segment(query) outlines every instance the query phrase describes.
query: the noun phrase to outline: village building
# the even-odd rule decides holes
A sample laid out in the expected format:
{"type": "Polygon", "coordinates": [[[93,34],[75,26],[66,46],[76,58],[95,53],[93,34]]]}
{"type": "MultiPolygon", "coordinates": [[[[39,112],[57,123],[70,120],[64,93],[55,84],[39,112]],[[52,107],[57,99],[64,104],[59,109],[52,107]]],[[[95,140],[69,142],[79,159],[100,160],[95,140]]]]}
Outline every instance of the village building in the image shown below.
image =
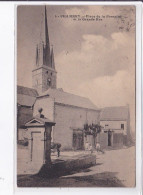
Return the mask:
{"type": "Polygon", "coordinates": [[[33,106],[36,100],[36,98],[38,95],[37,90],[30,88],[21,86],[17,86],[17,130],[18,128],[17,135],[17,139],[18,141],[22,141],[24,139],[25,127],[25,123],[30,119],[33,117],[33,106]]]}
{"type": "MultiPolygon", "coordinates": [[[[61,89],[53,89],[51,88],[45,92],[36,99],[33,110],[34,115],[38,115],[38,108],[43,108],[43,115],[56,123],[54,127],[53,126],[52,136],[52,140],[53,142],[57,142],[62,144],[62,149],[66,150],[73,149],[84,149],[84,126],[86,123],[90,124],[94,123],[95,124],[99,123],[99,115],[100,111],[88,98],[82,97],[65,92],[61,89]]],[[[88,136],[88,140],[91,144],[95,141],[89,136],[88,136]]]]}
{"type": "Polygon", "coordinates": [[[107,107],[102,109],[100,115],[100,124],[102,127],[102,131],[98,137],[99,140],[102,148],[113,147],[123,147],[121,146],[126,145],[129,143],[131,135],[130,134],[130,118],[129,107],[127,106],[123,106],[119,107],[107,107]]]}

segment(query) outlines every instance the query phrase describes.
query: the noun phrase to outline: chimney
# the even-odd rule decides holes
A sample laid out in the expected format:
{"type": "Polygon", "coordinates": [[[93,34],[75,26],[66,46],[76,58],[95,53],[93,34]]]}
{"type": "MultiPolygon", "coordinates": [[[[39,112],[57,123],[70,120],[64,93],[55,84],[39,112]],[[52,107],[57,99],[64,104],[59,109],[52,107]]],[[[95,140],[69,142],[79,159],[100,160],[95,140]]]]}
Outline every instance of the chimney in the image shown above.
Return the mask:
{"type": "Polygon", "coordinates": [[[41,108],[38,109],[39,115],[40,118],[44,118],[44,115],[42,113],[43,109],[41,108]]]}

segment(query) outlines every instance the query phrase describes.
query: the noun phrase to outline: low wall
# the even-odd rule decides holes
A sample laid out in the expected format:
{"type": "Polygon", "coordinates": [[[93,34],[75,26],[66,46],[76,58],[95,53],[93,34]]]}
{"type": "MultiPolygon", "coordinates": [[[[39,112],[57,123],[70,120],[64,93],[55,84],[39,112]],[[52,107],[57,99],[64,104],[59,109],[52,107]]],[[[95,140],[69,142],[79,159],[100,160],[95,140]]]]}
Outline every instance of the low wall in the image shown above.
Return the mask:
{"type": "Polygon", "coordinates": [[[52,163],[50,166],[46,165],[46,164],[42,166],[41,170],[39,171],[38,175],[44,177],[57,177],[65,175],[70,173],[74,171],[78,171],[78,170],[90,167],[94,165],[96,165],[96,156],[94,155],[86,155],[76,159],[75,159],[63,161],[62,160],[57,162],[52,163]]]}

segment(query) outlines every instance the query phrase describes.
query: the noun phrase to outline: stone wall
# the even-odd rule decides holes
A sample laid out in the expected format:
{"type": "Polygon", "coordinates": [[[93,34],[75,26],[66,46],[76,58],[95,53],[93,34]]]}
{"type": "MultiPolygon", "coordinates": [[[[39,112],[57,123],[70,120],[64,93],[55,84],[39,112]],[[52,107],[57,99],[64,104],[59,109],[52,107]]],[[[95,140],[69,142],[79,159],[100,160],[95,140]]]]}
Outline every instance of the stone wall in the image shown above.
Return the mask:
{"type": "Polygon", "coordinates": [[[113,133],[113,147],[122,147],[123,145],[123,134],[122,133],[118,133],[117,135],[117,133],[113,133]]]}
{"type": "Polygon", "coordinates": [[[39,93],[43,92],[42,91],[42,68],[38,69],[35,69],[32,73],[32,88],[36,89],[38,92],[39,93]]]}
{"type": "Polygon", "coordinates": [[[99,113],[98,111],[89,110],[81,108],[65,105],[55,104],[55,115],[54,113],[56,125],[53,128],[54,142],[58,142],[62,144],[62,149],[65,150],[72,149],[73,147],[73,129],[79,128],[83,129],[85,123],[88,121],[88,123],[98,123],[99,113]]]}

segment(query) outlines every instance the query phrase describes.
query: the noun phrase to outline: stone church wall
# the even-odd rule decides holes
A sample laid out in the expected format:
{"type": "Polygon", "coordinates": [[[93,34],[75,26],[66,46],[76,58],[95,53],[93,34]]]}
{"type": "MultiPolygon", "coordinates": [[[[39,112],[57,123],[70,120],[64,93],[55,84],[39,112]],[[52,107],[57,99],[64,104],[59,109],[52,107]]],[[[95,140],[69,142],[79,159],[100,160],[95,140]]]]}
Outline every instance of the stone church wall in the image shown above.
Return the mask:
{"type": "Polygon", "coordinates": [[[98,122],[99,112],[97,111],[88,110],[88,111],[85,109],[71,106],[59,104],[55,104],[55,110],[54,108],[55,115],[54,113],[56,125],[55,126],[53,129],[53,132],[54,142],[58,142],[62,144],[62,148],[60,149],[65,150],[72,149],[73,147],[73,129],[83,129],[84,125],[87,122],[85,121],[92,122],[98,122]]]}
{"type": "Polygon", "coordinates": [[[42,87],[41,89],[42,83],[42,69],[40,69],[42,68],[38,69],[32,72],[32,84],[33,88],[37,90],[39,94],[40,93],[42,92],[42,87]]]}

